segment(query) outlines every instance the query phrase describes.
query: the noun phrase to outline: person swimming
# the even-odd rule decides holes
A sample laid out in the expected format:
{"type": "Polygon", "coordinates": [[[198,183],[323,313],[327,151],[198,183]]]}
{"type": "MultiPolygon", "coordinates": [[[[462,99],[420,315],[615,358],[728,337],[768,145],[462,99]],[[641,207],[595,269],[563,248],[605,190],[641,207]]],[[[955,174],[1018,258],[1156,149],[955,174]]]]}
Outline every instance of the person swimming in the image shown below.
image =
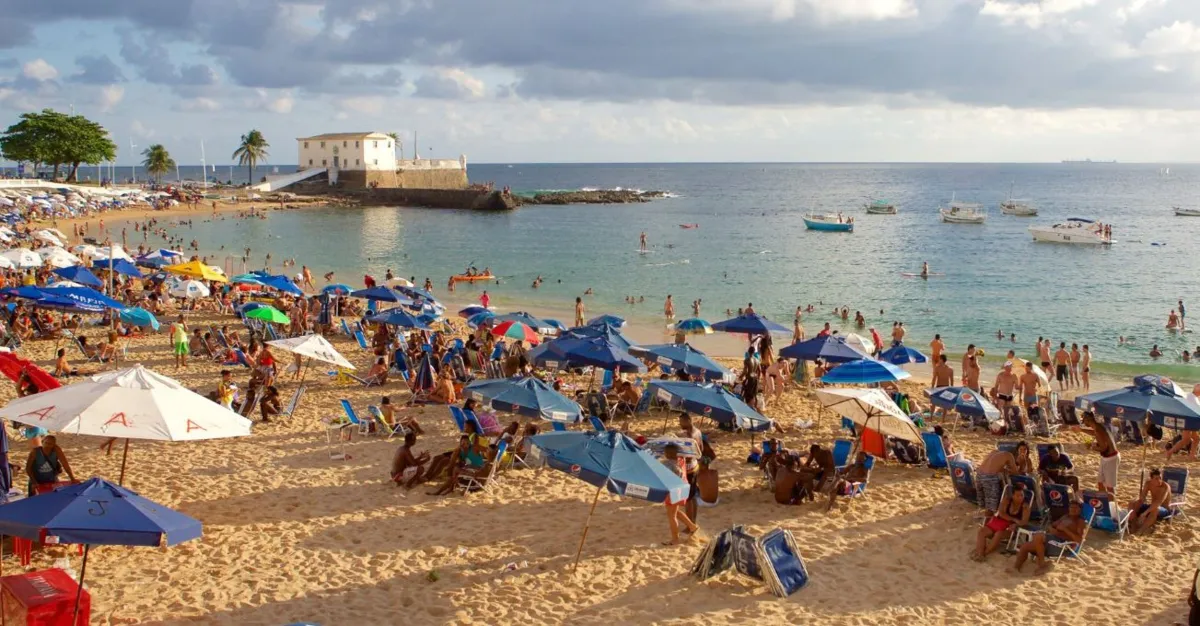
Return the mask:
{"type": "Polygon", "coordinates": [[[922,263],[922,268],[920,274],[921,277],[928,277],[930,273],[929,269],[929,265],[927,261],[922,263]]]}

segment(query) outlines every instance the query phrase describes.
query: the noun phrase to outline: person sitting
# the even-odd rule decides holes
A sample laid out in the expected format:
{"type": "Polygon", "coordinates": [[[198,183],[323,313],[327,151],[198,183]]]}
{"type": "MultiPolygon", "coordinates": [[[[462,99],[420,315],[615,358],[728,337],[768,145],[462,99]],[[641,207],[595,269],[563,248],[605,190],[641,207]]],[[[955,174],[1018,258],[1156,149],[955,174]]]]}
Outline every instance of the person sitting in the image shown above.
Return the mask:
{"type": "Polygon", "coordinates": [[[528,423],[525,427],[520,438],[515,445],[515,449],[520,457],[526,457],[532,450],[532,443],[531,438],[539,434],[540,430],[536,423],[528,423]]]}
{"type": "Polygon", "coordinates": [[[640,400],[641,396],[631,381],[621,381],[617,395],[617,401],[615,409],[616,414],[623,414],[631,417],[635,415],[636,408],[640,400]]]}
{"type": "Polygon", "coordinates": [[[18,398],[38,394],[42,390],[29,374],[27,370],[22,369],[16,381],[16,390],[18,398]]]}
{"type": "Polygon", "coordinates": [[[1038,465],[1038,472],[1043,482],[1065,485],[1069,486],[1075,493],[1079,493],[1079,482],[1078,477],[1074,475],[1074,466],[1069,456],[1061,450],[1061,445],[1054,444],[1040,457],[1038,465]]]}
{"type": "Polygon", "coordinates": [[[1018,474],[1016,460],[1013,454],[1007,451],[998,449],[991,452],[977,468],[977,481],[979,485],[981,502],[984,508],[993,514],[997,514],[1000,510],[1003,485],[1006,481],[1007,475],[1018,474]]]}
{"type": "Polygon", "coordinates": [[[869,469],[867,465],[868,456],[865,451],[859,450],[853,463],[840,473],[833,487],[829,492],[829,497],[826,511],[831,511],[835,505],[835,501],[838,496],[844,497],[853,495],[856,483],[865,483],[869,476],[869,469]]]}
{"type": "Polygon", "coordinates": [[[270,423],[270,416],[278,416],[281,412],[281,402],[280,393],[274,385],[268,385],[265,389],[264,394],[259,403],[260,407],[261,418],[264,423],[270,423]]]}
{"type": "Polygon", "coordinates": [[[707,456],[702,456],[699,460],[694,480],[694,488],[698,491],[696,501],[697,506],[707,508],[716,507],[719,503],[720,498],[719,489],[719,471],[710,467],[712,459],[707,456]]]}
{"type": "Polygon", "coordinates": [[[368,385],[383,385],[387,383],[388,375],[388,368],[385,357],[378,357],[367,372],[365,379],[368,385]]]}
{"type": "Polygon", "coordinates": [[[448,479],[437,489],[427,495],[446,495],[453,492],[458,482],[459,477],[466,472],[477,472],[485,467],[487,461],[485,455],[487,449],[479,444],[479,439],[469,434],[464,434],[460,438],[458,447],[454,451],[448,473],[448,479]]]}
{"type": "Polygon", "coordinates": [[[1193,431],[1183,431],[1181,435],[1174,441],[1167,445],[1165,455],[1167,461],[1175,454],[1183,452],[1189,454],[1190,458],[1196,459],[1200,445],[1200,431],[1191,430],[1193,431]]]}
{"type": "Polygon", "coordinates": [[[62,377],[78,375],[78,371],[71,367],[65,355],[67,351],[63,348],[59,348],[56,353],[55,368],[52,374],[56,377],[62,377]]]}
{"type": "Polygon", "coordinates": [[[823,491],[827,482],[831,484],[836,470],[836,464],[832,452],[824,448],[819,444],[815,443],[810,446],[809,455],[801,471],[802,477],[802,492],[806,493],[810,501],[815,501],[815,494],[819,491],[823,491]]]}
{"type": "Polygon", "coordinates": [[[445,404],[454,404],[457,400],[456,394],[451,375],[448,371],[437,376],[437,382],[429,397],[431,402],[445,404]]]}
{"type": "Polygon", "coordinates": [[[115,362],[119,355],[118,348],[115,336],[110,336],[106,342],[100,346],[100,360],[103,362],[115,362]]]}
{"type": "Polygon", "coordinates": [[[1015,561],[1010,570],[1014,573],[1019,572],[1032,552],[1037,558],[1036,576],[1045,573],[1047,567],[1046,556],[1058,556],[1064,548],[1051,544],[1051,541],[1062,543],[1078,543],[1082,540],[1088,524],[1082,517],[1082,503],[1072,499],[1068,504],[1068,511],[1065,516],[1053,522],[1048,530],[1034,533],[1029,541],[1019,546],[1015,561]]]}
{"type": "Polygon", "coordinates": [[[972,560],[979,562],[984,561],[988,555],[995,551],[1003,540],[1007,538],[1014,525],[1022,526],[1028,524],[1031,512],[1031,503],[1025,499],[1026,491],[1021,488],[1013,488],[1001,500],[997,512],[977,532],[976,545],[971,555],[972,560]]]}
{"type": "Polygon", "coordinates": [[[1136,500],[1131,501],[1127,508],[1133,512],[1129,520],[1129,530],[1131,534],[1135,534],[1149,531],[1161,516],[1167,515],[1169,511],[1167,507],[1171,500],[1171,489],[1169,484],[1162,480],[1160,468],[1152,468],[1149,472],[1149,478],[1143,485],[1136,500]]]}
{"type": "Polygon", "coordinates": [[[380,412],[384,420],[393,431],[397,422],[406,429],[419,435],[425,434],[419,423],[411,416],[397,417],[395,405],[390,402],[390,397],[386,396],[381,397],[380,412]]]}
{"type": "Polygon", "coordinates": [[[416,432],[408,432],[404,438],[404,444],[398,448],[393,457],[390,476],[392,481],[398,486],[403,485],[407,490],[426,479],[424,465],[430,461],[430,454],[426,451],[414,455],[414,449],[417,438],[416,432]]]}
{"type": "Polygon", "coordinates": [[[1016,474],[1032,476],[1035,469],[1031,458],[1029,446],[1027,442],[1021,440],[1017,445],[1014,455],[1016,466],[1016,474]]]}
{"type": "Polygon", "coordinates": [[[802,499],[802,485],[804,481],[804,475],[795,468],[797,461],[796,457],[790,454],[777,454],[776,469],[774,475],[774,496],[777,503],[790,505],[799,503],[802,499]]]}
{"type": "Polygon", "coordinates": [[[54,435],[46,435],[41,438],[40,445],[31,449],[27,457],[24,470],[29,478],[28,495],[32,496],[53,491],[60,475],[64,470],[73,484],[77,482],[64,451],[58,446],[54,435]]]}

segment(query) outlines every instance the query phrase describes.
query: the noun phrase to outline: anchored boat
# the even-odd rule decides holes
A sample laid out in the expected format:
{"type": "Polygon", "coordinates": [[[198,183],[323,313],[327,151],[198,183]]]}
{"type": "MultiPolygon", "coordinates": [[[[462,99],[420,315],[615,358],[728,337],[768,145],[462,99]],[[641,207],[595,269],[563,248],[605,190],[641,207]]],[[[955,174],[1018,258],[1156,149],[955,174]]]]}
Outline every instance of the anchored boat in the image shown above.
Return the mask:
{"type": "Polygon", "coordinates": [[[898,210],[897,206],[889,201],[885,200],[875,200],[863,206],[867,214],[871,214],[892,215],[897,214],[898,210]]]}
{"type": "Polygon", "coordinates": [[[1103,224],[1090,219],[1080,218],[1069,218],[1064,222],[1058,223],[1051,226],[1030,226],[1029,231],[1035,242],[1059,243],[1085,245],[1107,245],[1112,243],[1111,238],[1103,224]]]}
{"type": "Polygon", "coordinates": [[[1176,216],[1200,217],[1200,209],[1190,209],[1177,207],[1173,207],[1174,212],[1176,216]]]}
{"type": "Polygon", "coordinates": [[[939,209],[942,221],[947,223],[964,224],[982,224],[986,221],[987,215],[983,209],[982,205],[975,203],[967,203],[952,201],[948,207],[944,207],[939,209]]]}
{"type": "Polygon", "coordinates": [[[853,232],[853,218],[844,217],[840,214],[832,215],[811,213],[804,216],[803,219],[807,229],[811,230],[833,232],[853,232]]]}

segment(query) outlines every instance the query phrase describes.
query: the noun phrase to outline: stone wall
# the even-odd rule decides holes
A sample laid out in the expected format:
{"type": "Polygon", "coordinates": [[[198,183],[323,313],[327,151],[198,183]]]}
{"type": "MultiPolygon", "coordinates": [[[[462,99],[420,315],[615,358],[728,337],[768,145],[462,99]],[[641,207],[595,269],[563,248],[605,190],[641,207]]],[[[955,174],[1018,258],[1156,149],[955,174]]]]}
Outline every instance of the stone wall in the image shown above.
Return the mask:
{"type": "Polygon", "coordinates": [[[465,189],[468,185],[468,180],[466,172],[458,168],[453,169],[422,169],[418,170],[400,169],[396,174],[397,182],[395,186],[407,189],[465,189]]]}
{"type": "Polygon", "coordinates": [[[360,191],[352,195],[362,205],[402,206],[455,209],[492,210],[510,210],[516,207],[511,196],[505,196],[499,192],[489,192],[470,189],[413,189],[380,188],[360,191]]]}

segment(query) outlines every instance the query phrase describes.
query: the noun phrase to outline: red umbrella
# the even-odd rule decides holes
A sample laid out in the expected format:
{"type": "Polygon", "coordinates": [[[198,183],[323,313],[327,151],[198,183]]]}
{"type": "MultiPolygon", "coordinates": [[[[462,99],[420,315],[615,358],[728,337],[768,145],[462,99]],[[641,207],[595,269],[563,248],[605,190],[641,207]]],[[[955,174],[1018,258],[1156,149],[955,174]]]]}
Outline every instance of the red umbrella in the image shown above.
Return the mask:
{"type": "Polygon", "coordinates": [[[502,337],[526,341],[534,345],[540,343],[540,337],[536,331],[524,323],[509,320],[501,323],[492,328],[491,334],[502,337]]]}

